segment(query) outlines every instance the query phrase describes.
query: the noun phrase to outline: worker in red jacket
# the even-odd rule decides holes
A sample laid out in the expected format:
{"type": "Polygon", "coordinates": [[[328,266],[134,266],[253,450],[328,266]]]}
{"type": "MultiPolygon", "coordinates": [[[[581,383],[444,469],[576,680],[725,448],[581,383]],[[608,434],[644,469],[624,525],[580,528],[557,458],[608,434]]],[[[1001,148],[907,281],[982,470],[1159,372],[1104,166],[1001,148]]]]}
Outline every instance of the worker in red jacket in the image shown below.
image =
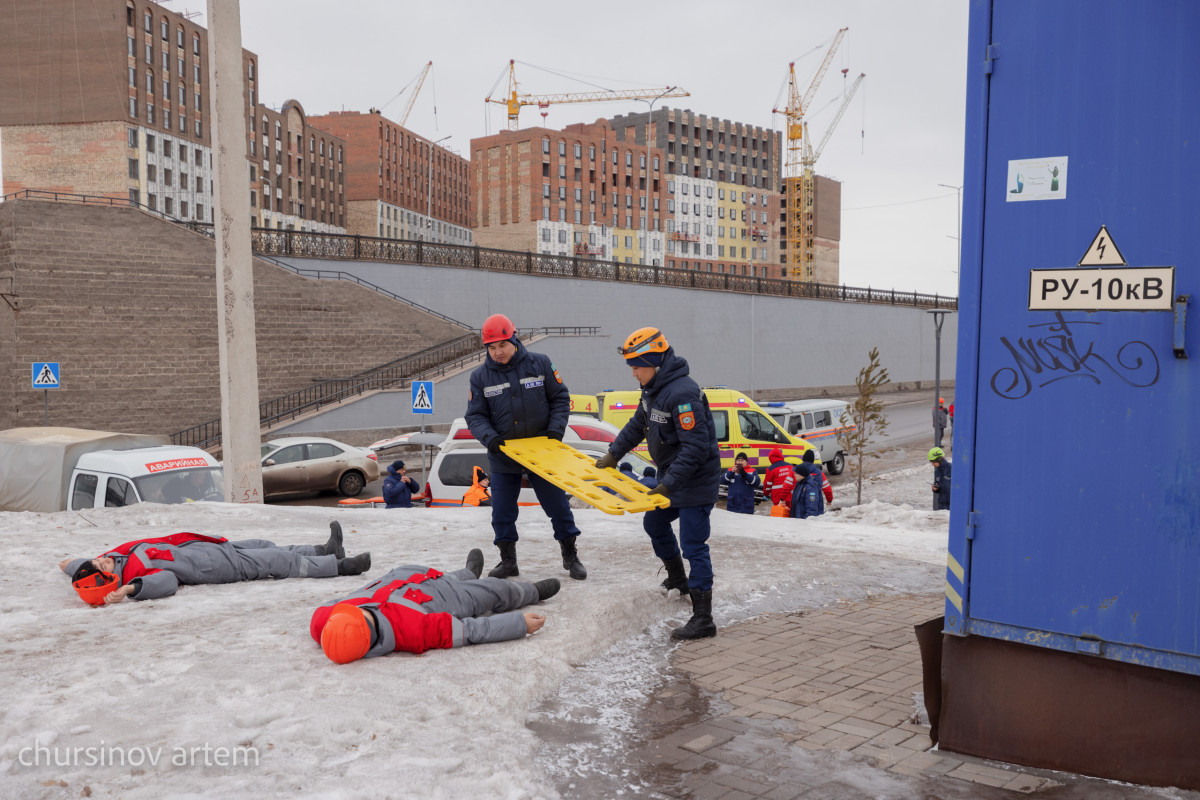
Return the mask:
{"type": "Polygon", "coordinates": [[[426,566],[412,565],[397,567],[348,597],[321,605],[311,616],[310,633],[330,660],[340,664],[399,651],[419,654],[431,649],[519,639],[540,629],[546,620],[542,614],[515,611],[525,606],[549,598],[558,592],[561,583],[553,578],[531,583],[489,577],[481,579],[483,556],[478,548],[469,552],[466,568],[447,574],[426,566]]]}
{"type": "Polygon", "coordinates": [[[58,566],[71,577],[73,586],[82,599],[92,605],[108,605],[130,598],[141,601],[174,595],[179,585],[215,584],[264,579],[317,578],[361,574],[370,568],[370,553],[345,557],[341,526],[334,520],[329,539],[322,545],[278,545],[266,540],[229,541],[224,538],[186,532],[128,542],[91,559],[64,559],[58,566]]]}
{"type": "Polygon", "coordinates": [[[763,494],[770,499],[773,507],[781,503],[789,509],[794,485],[795,478],[793,465],[785,461],[782,450],[777,447],[771,450],[768,455],[770,464],[767,470],[763,483],[763,494]]]}

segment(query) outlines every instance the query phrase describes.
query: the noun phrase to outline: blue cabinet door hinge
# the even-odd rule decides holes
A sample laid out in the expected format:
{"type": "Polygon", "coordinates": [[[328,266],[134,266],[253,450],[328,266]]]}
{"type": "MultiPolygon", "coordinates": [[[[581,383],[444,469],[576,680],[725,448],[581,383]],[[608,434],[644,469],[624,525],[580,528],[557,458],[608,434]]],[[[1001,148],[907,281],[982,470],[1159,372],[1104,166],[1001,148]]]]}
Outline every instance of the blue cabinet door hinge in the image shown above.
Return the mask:
{"type": "Polygon", "coordinates": [[[980,512],[976,511],[972,511],[968,513],[967,526],[967,534],[966,538],[969,540],[973,540],[976,535],[976,529],[981,525],[980,512]]]}
{"type": "Polygon", "coordinates": [[[989,44],[986,50],[984,72],[985,75],[991,75],[993,71],[993,63],[998,57],[998,44],[989,44]]]}

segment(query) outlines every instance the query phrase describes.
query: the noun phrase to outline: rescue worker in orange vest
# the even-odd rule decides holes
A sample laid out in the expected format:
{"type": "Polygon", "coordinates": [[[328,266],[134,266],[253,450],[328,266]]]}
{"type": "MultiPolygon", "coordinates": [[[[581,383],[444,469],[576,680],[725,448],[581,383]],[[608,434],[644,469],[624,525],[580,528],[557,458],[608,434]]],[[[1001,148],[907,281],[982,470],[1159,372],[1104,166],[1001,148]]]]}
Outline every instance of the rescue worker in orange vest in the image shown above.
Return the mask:
{"type": "Polygon", "coordinates": [[[322,545],[298,545],[278,546],[267,540],[250,540],[231,542],[224,538],[184,532],[125,543],[93,559],[64,559],[58,566],[72,578],[73,587],[84,601],[92,605],[113,604],[131,596],[134,600],[156,599],[173,595],[179,585],[216,584],[250,580],[304,577],[317,578],[361,574],[370,568],[370,553],[346,558],[340,524],[333,521],[329,539],[322,545]]]}
{"type": "Polygon", "coordinates": [[[559,591],[560,582],[553,578],[531,583],[494,578],[481,578],[484,557],[478,548],[469,552],[465,568],[448,574],[426,566],[412,565],[398,567],[348,597],[324,604],[313,613],[309,631],[329,659],[340,664],[399,651],[420,654],[430,649],[460,647],[466,645],[519,639],[542,628],[545,615],[515,610],[549,598],[559,591]]]}
{"type": "Polygon", "coordinates": [[[491,500],[489,491],[490,479],[480,466],[473,466],[473,484],[464,495],[460,505],[491,507],[491,500]]]}

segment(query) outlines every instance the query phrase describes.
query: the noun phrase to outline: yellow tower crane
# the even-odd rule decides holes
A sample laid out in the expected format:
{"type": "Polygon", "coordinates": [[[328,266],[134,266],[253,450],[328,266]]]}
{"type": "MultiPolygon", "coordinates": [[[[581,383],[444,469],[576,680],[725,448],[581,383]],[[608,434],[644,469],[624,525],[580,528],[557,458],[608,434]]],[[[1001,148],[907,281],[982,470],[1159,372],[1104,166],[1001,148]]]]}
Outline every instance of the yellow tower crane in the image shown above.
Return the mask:
{"type": "Polygon", "coordinates": [[[554,103],[576,103],[627,100],[646,100],[690,96],[689,92],[679,87],[667,87],[652,89],[639,89],[620,91],[610,90],[586,92],[547,94],[539,95],[519,93],[515,72],[515,62],[510,60],[508,70],[508,83],[507,96],[503,99],[485,98],[485,102],[500,104],[507,106],[508,129],[514,131],[518,129],[518,115],[522,106],[536,105],[544,109],[554,103]]]}
{"type": "Polygon", "coordinates": [[[808,89],[801,96],[796,80],[794,62],[789,64],[789,96],[786,108],[772,110],[786,115],[788,148],[784,174],[785,190],[786,261],[785,274],[791,278],[810,282],[814,280],[814,166],[829,138],[865,76],[861,73],[844,98],[840,108],[815,150],[812,145],[805,116],[811,102],[848,28],[841,28],[835,35],[808,89]]]}
{"type": "Polygon", "coordinates": [[[417,97],[428,74],[434,62],[429,61],[424,67],[403,112],[398,121],[398,124],[403,127],[413,108],[417,97]]]}

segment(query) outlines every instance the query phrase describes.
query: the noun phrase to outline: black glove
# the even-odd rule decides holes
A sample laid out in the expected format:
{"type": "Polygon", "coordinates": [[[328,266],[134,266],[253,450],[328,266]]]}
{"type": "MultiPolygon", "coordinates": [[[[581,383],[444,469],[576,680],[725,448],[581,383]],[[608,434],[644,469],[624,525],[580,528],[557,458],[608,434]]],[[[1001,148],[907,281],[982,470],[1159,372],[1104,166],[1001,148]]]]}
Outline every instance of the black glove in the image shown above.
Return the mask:
{"type": "Polygon", "coordinates": [[[606,452],[595,460],[595,465],[597,469],[607,469],[617,467],[618,463],[616,458],[610,453],[606,452]]]}
{"type": "Polygon", "coordinates": [[[649,491],[648,494],[653,495],[669,496],[669,490],[665,483],[660,482],[660,483],[649,491]]]}
{"type": "Polygon", "coordinates": [[[545,435],[550,439],[561,442],[563,439],[563,433],[558,431],[550,431],[545,435]]]}
{"type": "Polygon", "coordinates": [[[487,447],[488,453],[492,455],[501,455],[501,447],[505,442],[505,440],[501,438],[495,438],[487,447]]]}

